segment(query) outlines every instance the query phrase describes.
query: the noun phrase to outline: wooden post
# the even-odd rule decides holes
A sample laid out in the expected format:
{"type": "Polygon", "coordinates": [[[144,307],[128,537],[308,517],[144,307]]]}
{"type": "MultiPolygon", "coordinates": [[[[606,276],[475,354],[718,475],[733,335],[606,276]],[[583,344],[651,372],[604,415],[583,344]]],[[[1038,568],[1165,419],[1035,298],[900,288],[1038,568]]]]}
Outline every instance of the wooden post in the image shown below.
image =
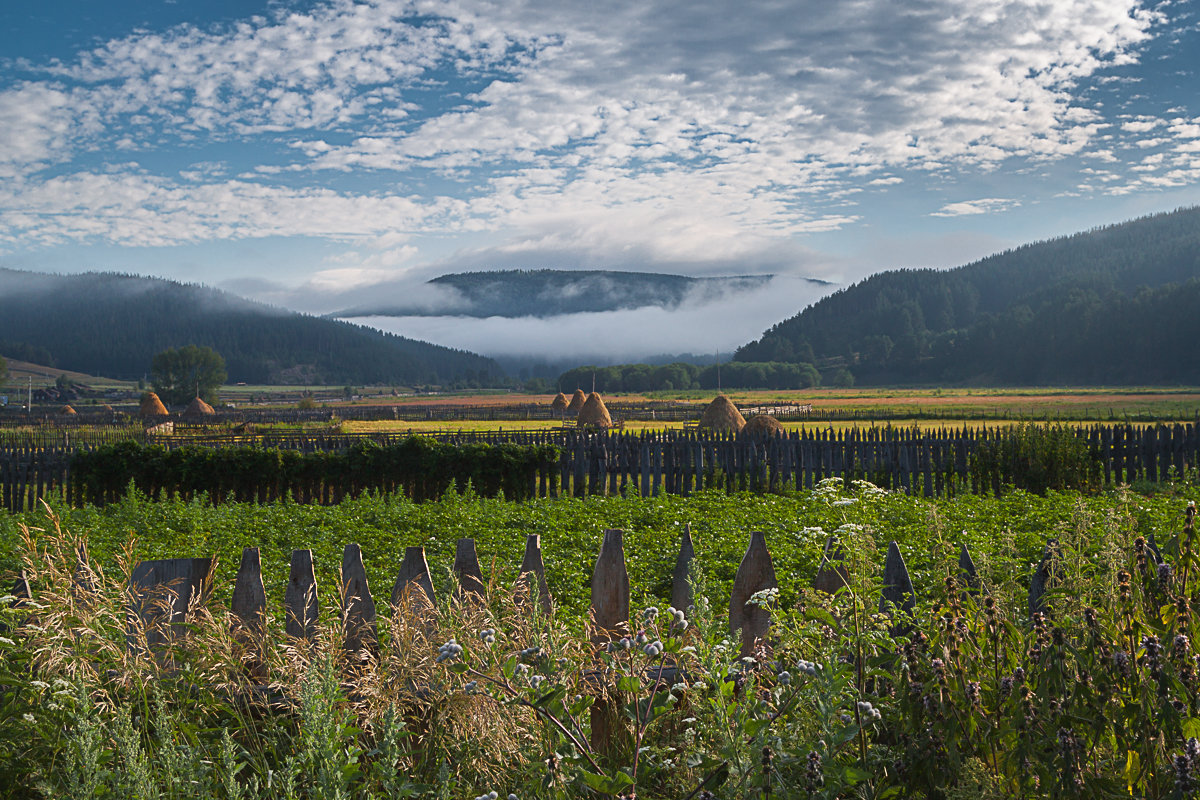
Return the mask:
{"type": "Polygon", "coordinates": [[[915,595],[911,579],[902,556],[895,541],[890,541],[888,548],[883,573],[883,583],[879,611],[890,616],[898,609],[907,616],[911,614],[915,606],[915,595]]]}
{"type": "Polygon", "coordinates": [[[353,543],[345,545],[341,570],[342,610],[342,621],[345,650],[355,653],[366,650],[375,651],[379,642],[376,624],[376,607],[370,592],[359,545],[353,543]]]}
{"type": "Polygon", "coordinates": [[[266,605],[265,587],[262,580],[259,548],[245,548],[236,578],[230,607],[233,615],[233,636],[243,650],[242,660],[251,676],[260,679],[265,679],[266,605]]]}
{"type": "Polygon", "coordinates": [[[1057,571],[1056,566],[1058,551],[1058,544],[1056,539],[1050,539],[1045,546],[1041,561],[1031,576],[1029,594],[1029,610],[1030,616],[1037,612],[1047,613],[1048,609],[1045,600],[1045,595],[1048,590],[1057,571]]]}
{"type": "Polygon", "coordinates": [[[694,557],[694,550],[690,530],[690,522],[683,527],[680,548],[672,578],[672,606],[687,613],[693,604],[694,594],[692,564],[694,557]]]}
{"type": "Polygon", "coordinates": [[[812,581],[813,588],[828,594],[834,594],[843,587],[848,586],[849,576],[844,561],[845,554],[843,549],[833,536],[827,536],[818,570],[812,581]]]}
{"type": "MultiPolygon", "coordinates": [[[[591,600],[592,642],[597,646],[604,646],[609,642],[629,634],[629,582],[623,547],[623,531],[611,529],[604,531],[600,552],[596,562],[591,584],[591,600]]],[[[614,734],[619,723],[614,699],[602,689],[591,708],[591,746],[594,751],[606,753],[612,750],[614,734]]]]}
{"type": "Polygon", "coordinates": [[[591,583],[591,612],[593,627],[592,641],[599,645],[628,634],[630,588],[623,547],[623,530],[608,529],[604,531],[601,548],[595,567],[591,583]]]}
{"type": "Polygon", "coordinates": [[[731,592],[729,621],[731,632],[741,631],[741,655],[747,656],[753,653],[758,642],[765,640],[770,623],[770,611],[767,607],[747,603],[752,596],[764,590],[779,588],[763,532],[752,532],[750,542],[737,571],[731,592]]]}
{"type": "Polygon", "coordinates": [[[960,579],[971,593],[978,593],[980,585],[975,565],[967,547],[965,543],[960,545],[960,554],[958,563],[960,575],[960,579]]]}
{"type": "MultiPolygon", "coordinates": [[[[147,643],[152,649],[156,649],[181,636],[185,631],[184,622],[189,609],[206,601],[210,590],[215,558],[209,557],[159,560],[138,563],[131,572],[129,579],[131,624],[134,616],[139,620],[147,643]]],[[[135,628],[131,628],[127,636],[130,647],[135,647],[139,639],[135,628]]]]}
{"type": "Polygon", "coordinates": [[[475,542],[474,538],[459,538],[457,542],[453,569],[458,581],[456,595],[459,600],[468,597],[472,599],[482,601],[485,597],[485,587],[477,555],[475,542]]]}
{"type": "Polygon", "coordinates": [[[431,612],[434,608],[434,592],[431,576],[422,546],[408,546],[405,551],[391,595],[391,603],[394,608],[404,602],[419,603],[431,612]]]}
{"type": "Polygon", "coordinates": [[[552,602],[545,576],[545,570],[541,553],[539,534],[527,534],[525,551],[519,572],[516,600],[521,603],[523,594],[530,595],[536,590],[538,602],[544,614],[551,615],[553,609],[552,602]]]}
{"type": "Polygon", "coordinates": [[[294,550],[291,559],[289,580],[284,599],[285,611],[285,631],[287,636],[298,639],[315,639],[318,616],[317,587],[311,550],[294,550]]]}

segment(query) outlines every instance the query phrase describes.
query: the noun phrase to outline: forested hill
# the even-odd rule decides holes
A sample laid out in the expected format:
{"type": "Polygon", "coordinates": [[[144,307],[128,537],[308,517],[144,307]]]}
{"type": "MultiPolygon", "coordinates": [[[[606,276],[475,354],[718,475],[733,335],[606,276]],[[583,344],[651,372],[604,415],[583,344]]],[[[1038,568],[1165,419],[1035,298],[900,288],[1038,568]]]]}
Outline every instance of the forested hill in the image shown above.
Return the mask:
{"type": "Polygon", "coordinates": [[[654,306],[673,309],[687,301],[703,301],[760,287],[772,277],[768,275],[698,278],[669,274],[591,270],[562,270],[543,269],[482,271],[442,275],[429,281],[430,286],[447,291],[442,303],[413,304],[381,303],[355,306],[329,315],[338,317],[433,315],[450,314],[477,317],[545,317],[584,312],[600,312],[654,306]]]}
{"type": "Polygon", "coordinates": [[[859,383],[945,382],[950,383],[1063,384],[1197,383],[1200,375],[1200,249],[1200,208],[1189,208],[1022,247],[953,270],[900,270],[878,274],[826,297],[737,350],[734,360],[814,362],[823,367],[847,366],[859,383]]]}
{"type": "Polygon", "coordinates": [[[157,279],[107,273],[52,275],[0,269],[0,354],[96,375],[132,379],[145,375],[155,354],[166,348],[192,344],[215,348],[226,360],[230,380],[251,383],[404,384],[494,383],[504,373],[494,361],[480,356],[380,332],[360,326],[285,311],[249,301],[218,290],[157,279]]]}

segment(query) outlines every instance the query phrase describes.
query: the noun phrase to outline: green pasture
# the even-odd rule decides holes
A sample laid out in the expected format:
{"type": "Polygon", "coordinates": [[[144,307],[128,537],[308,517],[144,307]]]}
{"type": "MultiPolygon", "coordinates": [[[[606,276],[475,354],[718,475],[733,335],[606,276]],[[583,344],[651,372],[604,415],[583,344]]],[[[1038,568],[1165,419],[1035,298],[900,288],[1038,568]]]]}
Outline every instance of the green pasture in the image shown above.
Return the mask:
{"type": "MultiPolygon", "coordinates": [[[[227,602],[243,547],[260,547],[268,598],[280,608],[293,549],[313,549],[323,610],[336,609],[338,573],[345,544],[360,544],[374,597],[387,598],[406,545],[424,545],[437,590],[449,592],[456,539],[475,538],[483,573],[501,587],[513,584],[528,534],[540,534],[549,587],[565,618],[578,624],[588,612],[591,570],[605,528],[623,528],[634,603],[660,603],[670,599],[670,579],[684,526],[690,526],[700,568],[705,573],[714,603],[727,604],[729,588],[752,531],[765,532],[785,603],[794,603],[814,575],[826,535],[834,534],[874,549],[879,564],[890,539],[898,542],[919,593],[941,579],[935,566],[956,558],[959,544],[967,544],[981,568],[1001,582],[1014,572],[1026,573],[1047,539],[1079,526],[1102,525],[1128,539],[1153,532],[1162,542],[1181,527],[1186,500],[1200,498],[1200,490],[1186,486],[1147,496],[1120,490],[1095,496],[1054,492],[1045,497],[1014,491],[1001,497],[967,495],[953,498],[927,499],[850,487],[777,495],[701,493],[690,497],[547,499],[516,503],[452,493],[435,502],[417,504],[401,496],[365,496],[330,507],[289,502],[267,505],[147,500],[133,493],[106,508],[50,508],[68,532],[87,539],[92,557],[111,572],[128,544],[135,560],[217,555],[216,598],[227,602]]],[[[55,524],[47,512],[0,517],[0,568],[17,569],[22,525],[36,537],[55,524]]]]}

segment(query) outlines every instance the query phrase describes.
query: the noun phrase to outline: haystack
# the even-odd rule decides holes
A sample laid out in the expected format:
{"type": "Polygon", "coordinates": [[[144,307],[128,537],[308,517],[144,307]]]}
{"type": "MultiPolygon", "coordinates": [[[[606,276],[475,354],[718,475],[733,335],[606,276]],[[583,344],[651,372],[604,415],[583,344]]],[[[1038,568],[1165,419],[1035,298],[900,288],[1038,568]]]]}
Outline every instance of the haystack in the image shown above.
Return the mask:
{"type": "Polygon", "coordinates": [[[764,437],[774,436],[784,431],[783,425],[773,416],[768,414],[759,414],[749,418],[742,429],[741,433],[745,435],[764,437]]]}
{"type": "Polygon", "coordinates": [[[703,413],[698,426],[716,431],[726,431],[739,432],[746,424],[746,420],[726,395],[719,394],[709,405],[703,413]]]}
{"type": "Polygon", "coordinates": [[[210,405],[200,398],[197,397],[193,399],[184,412],[184,416],[193,418],[213,415],[217,412],[210,405]]]}
{"type": "Polygon", "coordinates": [[[77,415],[77,411],[69,405],[65,405],[60,408],[59,413],[62,415],[77,415]]]}
{"type": "Polygon", "coordinates": [[[566,413],[577,415],[579,414],[588,398],[581,389],[577,389],[571,398],[569,403],[566,408],[566,413]]]}
{"type": "Polygon", "coordinates": [[[565,394],[560,391],[554,398],[551,403],[551,409],[556,412],[563,413],[568,407],[569,401],[565,394]]]}
{"type": "Polygon", "coordinates": [[[577,427],[611,428],[613,424],[611,417],[603,401],[598,393],[593,392],[588,396],[581,409],[577,418],[577,427]]]}
{"type": "Polygon", "coordinates": [[[148,392],[143,395],[139,411],[139,416],[144,417],[168,416],[169,412],[158,396],[153,392],[148,392]]]}

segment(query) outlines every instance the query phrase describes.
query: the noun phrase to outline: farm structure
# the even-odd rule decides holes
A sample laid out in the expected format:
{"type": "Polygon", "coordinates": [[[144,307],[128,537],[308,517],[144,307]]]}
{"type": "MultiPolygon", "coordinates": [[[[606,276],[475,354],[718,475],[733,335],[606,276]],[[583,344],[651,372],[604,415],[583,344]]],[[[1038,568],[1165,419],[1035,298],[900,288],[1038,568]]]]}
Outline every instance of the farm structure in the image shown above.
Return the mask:
{"type": "MultiPolygon", "coordinates": [[[[1001,485],[980,486],[971,469],[971,456],[984,444],[1005,433],[983,429],[925,432],[908,429],[872,428],[845,431],[799,431],[756,437],[693,430],[661,432],[548,431],[442,434],[428,437],[451,444],[486,444],[553,445],[559,448],[558,461],[543,464],[529,479],[528,496],[544,497],[625,494],[653,496],[663,493],[685,495],[705,489],[772,491],[811,488],[824,478],[867,479],[884,488],[932,496],[965,491],[1001,491],[1001,485]]],[[[1077,428],[1075,435],[1086,441],[1105,485],[1180,478],[1200,464],[1200,429],[1194,423],[1151,426],[1094,426],[1077,428]]],[[[15,512],[35,507],[41,498],[65,495],[68,502],[82,503],[82,490],[72,482],[71,463],[75,453],[94,449],[94,444],[65,441],[56,443],[0,445],[0,507],[15,512]]],[[[222,449],[244,447],[315,453],[343,453],[362,443],[395,444],[410,438],[408,434],[319,435],[298,433],[255,436],[142,437],[145,441],[171,449],[190,444],[222,449]]],[[[298,502],[335,503],[364,489],[356,482],[297,475],[281,481],[276,477],[246,493],[259,499],[274,500],[287,496],[298,502]]],[[[208,492],[213,503],[222,500],[220,484],[197,488],[208,492]]]]}

